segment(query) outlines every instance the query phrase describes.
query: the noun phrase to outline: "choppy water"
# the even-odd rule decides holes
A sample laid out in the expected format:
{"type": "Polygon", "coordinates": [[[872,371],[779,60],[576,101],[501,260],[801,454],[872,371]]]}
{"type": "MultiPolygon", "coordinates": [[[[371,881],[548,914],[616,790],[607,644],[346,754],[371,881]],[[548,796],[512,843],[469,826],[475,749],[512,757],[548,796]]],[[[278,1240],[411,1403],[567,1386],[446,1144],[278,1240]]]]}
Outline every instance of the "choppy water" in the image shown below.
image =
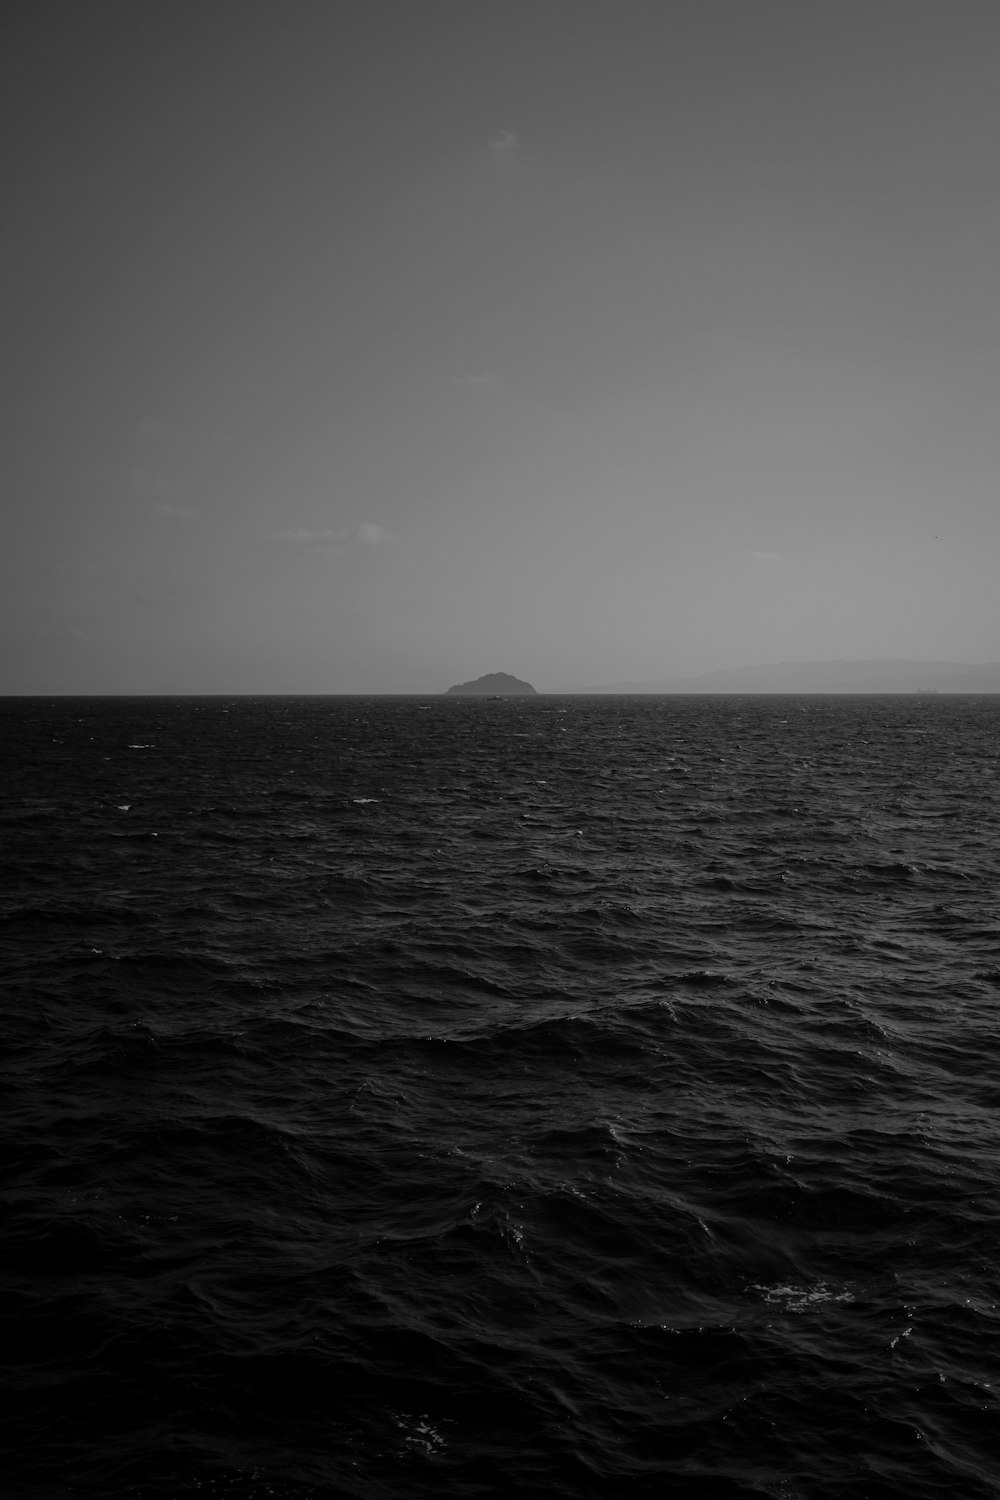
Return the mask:
{"type": "Polygon", "coordinates": [[[997,903],[1000,699],[249,699],[1,701],[0,890],[7,1153],[3,1317],[5,1496],[116,1500],[672,1496],[821,1500],[1000,1496],[1000,914],[997,903]]]}

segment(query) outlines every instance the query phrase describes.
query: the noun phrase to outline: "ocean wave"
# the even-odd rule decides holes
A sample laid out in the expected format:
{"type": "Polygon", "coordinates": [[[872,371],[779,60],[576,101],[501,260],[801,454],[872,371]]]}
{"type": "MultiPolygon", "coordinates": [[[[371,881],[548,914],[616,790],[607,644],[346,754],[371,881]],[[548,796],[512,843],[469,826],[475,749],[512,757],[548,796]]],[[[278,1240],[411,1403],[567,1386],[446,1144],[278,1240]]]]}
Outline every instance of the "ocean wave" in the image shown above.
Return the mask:
{"type": "Polygon", "coordinates": [[[549,1494],[556,1500],[657,1495],[795,1500],[997,1500],[997,1274],[994,859],[990,842],[998,732],[989,702],[808,701],[792,716],[784,700],[597,700],[506,704],[502,713],[389,700],[229,700],[8,703],[0,899],[10,955],[4,1013],[10,1173],[3,1230],[11,1494],[30,1500],[330,1499],[549,1494]]]}

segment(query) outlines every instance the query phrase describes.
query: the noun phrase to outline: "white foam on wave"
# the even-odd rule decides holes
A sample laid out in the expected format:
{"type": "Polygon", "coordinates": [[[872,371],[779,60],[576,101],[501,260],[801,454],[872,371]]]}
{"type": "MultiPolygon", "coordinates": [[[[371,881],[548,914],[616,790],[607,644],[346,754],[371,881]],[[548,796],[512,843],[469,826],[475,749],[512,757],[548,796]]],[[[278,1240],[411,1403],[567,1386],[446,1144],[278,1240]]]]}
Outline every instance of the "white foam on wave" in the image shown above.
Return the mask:
{"type": "Polygon", "coordinates": [[[836,1303],[847,1303],[855,1301],[853,1293],[846,1289],[832,1287],[823,1281],[809,1285],[802,1285],[790,1283],[778,1283],[771,1285],[753,1283],[753,1290],[759,1293],[767,1305],[780,1307],[783,1311],[799,1314],[821,1305],[836,1303]]]}
{"type": "Polygon", "coordinates": [[[422,1453],[427,1457],[436,1456],[444,1450],[446,1443],[444,1436],[431,1420],[428,1414],[411,1414],[393,1410],[390,1414],[395,1424],[403,1434],[404,1441],[409,1448],[422,1453]]]}

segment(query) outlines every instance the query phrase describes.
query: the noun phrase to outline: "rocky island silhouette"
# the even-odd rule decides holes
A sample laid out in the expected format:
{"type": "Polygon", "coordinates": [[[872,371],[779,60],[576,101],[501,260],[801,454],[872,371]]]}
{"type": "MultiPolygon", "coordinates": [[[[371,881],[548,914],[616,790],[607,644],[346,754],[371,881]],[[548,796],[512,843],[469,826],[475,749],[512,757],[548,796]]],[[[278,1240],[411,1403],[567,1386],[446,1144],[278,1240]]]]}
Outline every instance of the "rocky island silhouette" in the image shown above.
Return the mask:
{"type": "Polygon", "coordinates": [[[484,696],[491,697],[536,695],[536,689],[529,683],[504,672],[497,672],[484,675],[474,680],[448,687],[446,695],[484,696]]]}

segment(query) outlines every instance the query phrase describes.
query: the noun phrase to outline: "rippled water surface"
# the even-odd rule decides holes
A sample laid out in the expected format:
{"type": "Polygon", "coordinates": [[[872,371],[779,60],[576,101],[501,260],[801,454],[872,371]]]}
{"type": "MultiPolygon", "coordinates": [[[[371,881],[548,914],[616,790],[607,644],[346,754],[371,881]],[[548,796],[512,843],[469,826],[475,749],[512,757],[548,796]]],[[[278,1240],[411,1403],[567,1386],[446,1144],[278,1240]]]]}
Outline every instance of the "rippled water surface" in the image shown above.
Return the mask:
{"type": "Polygon", "coordinates": [[[1000,1496],[1000,916],[997,875],[1000,700],[988,698],[541,698],[1,700],[0,896],[7,1177],[2,1225],[5,1496],[118,1500],[664,1496],[820,1500],[1000,1496]]]}

